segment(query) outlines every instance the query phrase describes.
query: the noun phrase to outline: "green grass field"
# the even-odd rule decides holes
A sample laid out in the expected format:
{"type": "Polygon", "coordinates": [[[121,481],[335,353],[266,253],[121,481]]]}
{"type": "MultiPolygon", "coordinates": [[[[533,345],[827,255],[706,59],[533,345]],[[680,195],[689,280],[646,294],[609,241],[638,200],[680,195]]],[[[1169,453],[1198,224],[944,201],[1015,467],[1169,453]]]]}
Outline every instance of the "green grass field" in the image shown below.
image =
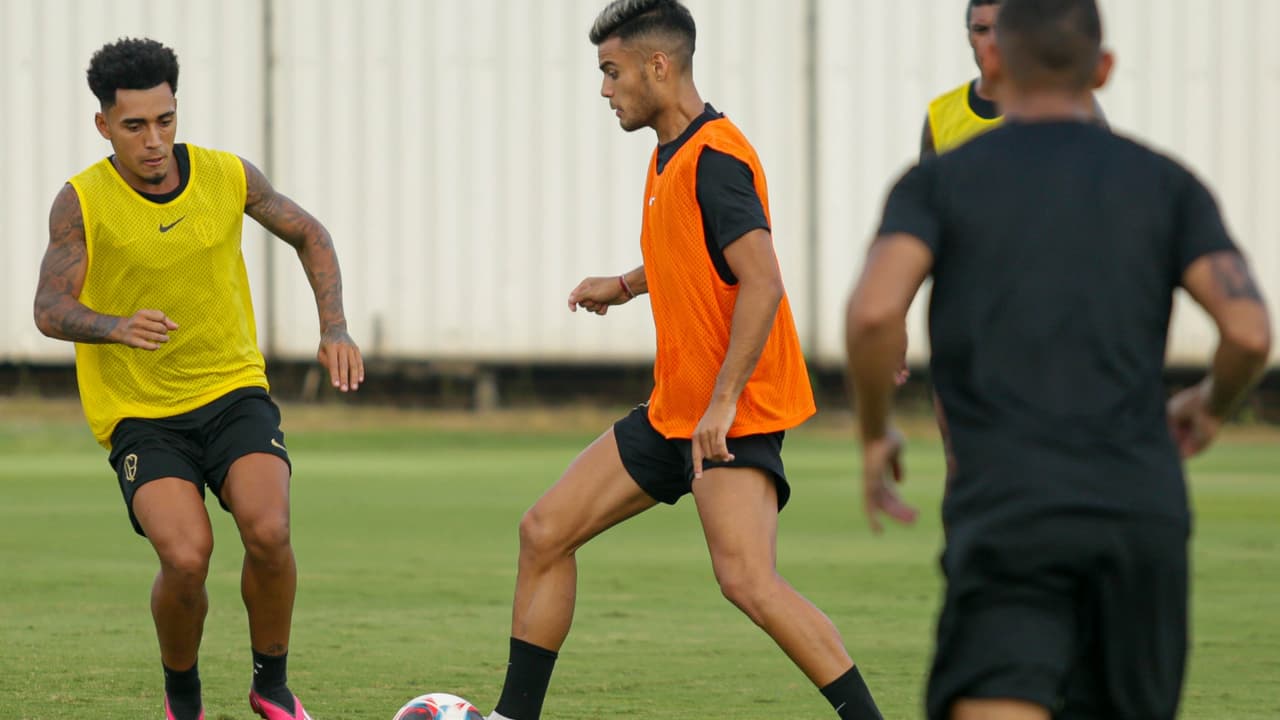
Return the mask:
{"type": "MultiPolygon", "coordinates": [[[[285,421],[294,462],[294,538],[301,572],[289,679],[316,718],[388,720],[403,701],[423,691],[450,691],[470,698],[488,713],[503,681],[519,517],[603,425],[598,417],[428,419],[416,415],[285,407],[285,421]]],[[[74,408],[0,403],[0,719],[87,717],[109,720],[160,718],[160,669],[147,599],[156,564],[149,546],[129,529],[113,476],[74,408]]],[[[547,706],[547,720],[598,720],[602,718],[831,718],[826,703],[766,637],[719,596],[692,506],[688,499],[673,508],[659,507],[587,545],[580,553],[580,593],[575,625],[558,664],[547,706]]],[[[833,617],[889,719],[918,718],[938,595],[940,450],[925,424],[909,454],[907,495],[923,510],[920,525],[872,538],[862,519],[854,485],[857,453],[835,421],[789,435],[786,456],[796,495],[781,521],[779,560],[783,575],[833,617]]],[[[1235,433],[1191,468],[1196,506],[1194,645],[1183,718],[1272,720],[1280,712],[1280,434],[1252,429],[1235,433]]],[[[209,586],[211,608],[200,661],[209,720],[248,720],[249,653],[245,618],[238,591],[240,547],[229,517],[210,502],[217,540],[209,586]]]]}

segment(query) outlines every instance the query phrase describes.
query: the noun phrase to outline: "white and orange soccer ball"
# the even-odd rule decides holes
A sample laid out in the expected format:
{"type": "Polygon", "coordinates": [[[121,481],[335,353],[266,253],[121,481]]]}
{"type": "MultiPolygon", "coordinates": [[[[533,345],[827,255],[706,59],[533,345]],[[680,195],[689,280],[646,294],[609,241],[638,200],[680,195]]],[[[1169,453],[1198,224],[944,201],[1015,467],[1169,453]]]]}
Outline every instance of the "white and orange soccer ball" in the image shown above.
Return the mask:
{"type": "Polygon", "coordinates": [[[393,720],[485,720],[477,708],[465,699],[446,693],[429,693],[414,698],[408,702],[396,713],[393,720]]]}

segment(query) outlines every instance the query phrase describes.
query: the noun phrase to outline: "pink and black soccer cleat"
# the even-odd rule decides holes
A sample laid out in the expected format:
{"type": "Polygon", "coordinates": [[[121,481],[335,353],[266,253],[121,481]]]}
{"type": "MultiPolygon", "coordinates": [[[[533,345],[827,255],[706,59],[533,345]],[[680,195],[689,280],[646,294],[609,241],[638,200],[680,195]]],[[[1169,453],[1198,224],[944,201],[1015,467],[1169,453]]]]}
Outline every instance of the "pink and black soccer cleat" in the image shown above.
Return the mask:
{"type": "MultiPolygon", "coordinates": [[[[167,696],[166,695],[164,704],[165,716],[165,720],[177,720],[172,710],[167,696]]],[[[205,720],[205,715],[202,708],[199,714],[197,720],[205,720]]]]}
{"type": "Polygon", "coordinates": [[[251,689],[249,696],[251,710],[265,720],[312,720],[311,716],[305,711],[300,701],[296,696],[292,696],[293,704],[292,708],[286,709],[251,689]]]}

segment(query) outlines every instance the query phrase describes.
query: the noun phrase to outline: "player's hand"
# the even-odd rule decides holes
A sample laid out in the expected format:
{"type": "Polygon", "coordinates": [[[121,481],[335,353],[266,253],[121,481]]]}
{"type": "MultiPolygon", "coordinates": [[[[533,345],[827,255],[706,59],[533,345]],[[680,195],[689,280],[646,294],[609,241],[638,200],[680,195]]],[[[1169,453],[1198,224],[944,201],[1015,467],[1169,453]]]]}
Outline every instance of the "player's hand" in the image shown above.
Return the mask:
{"type": "Polygon", "coordinates": [[[337,328],[323,332],[317,355],[318,360],[329,372],[333,386],[343,392],[355,391],[364,380],[364,367],[360,350],[344,328],[337,328]]]}
{"type": "Polygon", "coordinates": [[[580,307],[588,311],[602,316],[606,314],[610,306],[619,305],[629,301],[617,275],[608,277],[590,277],[585,279],[570,292],[568,299],[568,305],[570,310],[575,312],[580,307]]]}
{"type": "Polygon", "coordinates": [[[1220,430],[1223,420],[1209,413],[1208,404],[1210,388],[1206,382],[1178,392],[1168,401],[1167,412],[1170,431],[1183,459],[1197,455],[1210,445],[1220,430]]]}
{"type": "Polygon", "coordinates": [[[903,481],[904,475],[901,454],[903,439],[901,434],[891,427],[884,437],[863,443],[864,498],[864,509],[873,533],[880,534],[883,529],[879,516],[882,512],[901,524],[912,524],[917,516],[917,511],[902,500],[895,486],[903,481]]]}
{"type": "Polygon", "coordinates": [[[696,480],[702,477],[704,459],[720,462],[728,462],[734,460],[734,455],[727,449],[727,434],[736,416],[736,403],[718,402],[713,401],[697,425],[691,438],[691,450],[694,476],[696,480]]]}
{"type": "Polygon", "coordinates": [[[116,342],[134,348],[153,351],[169,340],[169,333],[179,327],[160,310],[143,309],[126,318],[123,317],[109,337],[116,342]]]}

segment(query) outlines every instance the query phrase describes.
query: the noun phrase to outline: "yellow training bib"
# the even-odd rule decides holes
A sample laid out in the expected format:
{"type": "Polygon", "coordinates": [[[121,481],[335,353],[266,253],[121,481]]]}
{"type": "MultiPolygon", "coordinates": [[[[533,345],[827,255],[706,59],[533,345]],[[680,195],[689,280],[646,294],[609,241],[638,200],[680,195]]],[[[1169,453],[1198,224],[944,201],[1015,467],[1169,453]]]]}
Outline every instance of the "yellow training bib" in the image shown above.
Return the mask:
{"type": "Polygon", "coordinates": [[[986,119],[974,112],[969,103],[968,98],[971,83],[967,82],[959,87],[938,97],[931,102],[928,109],[928,117],[936,153],[940,155],[961,145],[979,135],[1000,125],[1003,118],[986,119]]]}
{"type": "Polygon", "coordinates": [[[122,419],[168,417],[193,410],[233,390],[245,387],[268,387],[263,357],[257,345],[255,317],[240,243],[246,197],[246,181],[243,163],[237,155],[187,145],[191,166],[185,189],[171,202],[157,203],[145,198],[126,183],[108,157],[70,179],[79,199],[84,221],[89,266],[79,301],[96,312],[128,318],[140,309],[161,310],[179,326],[158,350],[147,351],[116,344],[76,344],[77,377],[84,411],[96,439],[109,449],[111,433],[122,419]]]}

